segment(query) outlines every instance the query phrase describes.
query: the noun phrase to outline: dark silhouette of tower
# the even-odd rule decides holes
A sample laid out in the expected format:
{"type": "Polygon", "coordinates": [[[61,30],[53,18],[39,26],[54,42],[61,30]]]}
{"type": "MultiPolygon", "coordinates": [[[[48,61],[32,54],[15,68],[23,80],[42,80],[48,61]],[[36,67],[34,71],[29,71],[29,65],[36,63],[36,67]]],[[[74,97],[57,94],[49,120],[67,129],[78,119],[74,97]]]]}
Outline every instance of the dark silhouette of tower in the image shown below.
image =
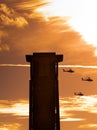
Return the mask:
{"type": "Polygon", "coordinates": [[[30,62],[30,78],[31,76],[30,83],[30,97],[29,105],[30,103],[29,110],[29,130],[60,130],[59,112],[59,101],[58,84],[58,62],[61,62],[63,59],[63,55],[57,55],[54,53],[33,53],[33,55],[26,55],[26,58],[27,62],[30,62]]]}

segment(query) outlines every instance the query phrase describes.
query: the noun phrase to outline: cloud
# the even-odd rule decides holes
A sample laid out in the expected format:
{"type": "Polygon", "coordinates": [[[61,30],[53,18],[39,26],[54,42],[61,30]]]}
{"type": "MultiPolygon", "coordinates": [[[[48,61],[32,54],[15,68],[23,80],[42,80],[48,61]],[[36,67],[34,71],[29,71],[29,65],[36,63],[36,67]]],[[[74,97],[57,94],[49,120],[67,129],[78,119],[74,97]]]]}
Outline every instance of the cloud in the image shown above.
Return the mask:
{"type": "Polygon", "coordinates": [[[0,52],[3,51],[9,51],[11,49],[9,47],[6,43],[2,44],[0,40],[0,52]]]}
{"type": "MultiPolygon", "coordinates": [[[[81,96],[68,97],[64,97],[60,98],[60,121],[63,122],[82,122],[87,123],[88,117],[85,113],[86,111],[89,115],[89,113],[93,113],[97,114],[97,111],[95,111],[97,107],[97,95],[94,95],[90,96],[85,96],[79,97],[81,96]],[[81,112],[79,113],[77,115],[77,112],[81,112]],[[83,112],[83,114],[80,113],[83,112]]],[[[0,100],[0,114],[3,118],[3,115],[6,115],[12,117],[17,117],[21,119],[28,119],[29,115],[29,104],[28,100],[0,100]]],[[[0,125],[1,130],[3,130],[5,128],[9,130],[12,128],[13,124],[14,124],[14,130],[18,130],[21,127],[20,124],[15,123],[9,124],[11,123],[6,122],[6,124],[4,124],[4,123],[0,125]]],[[[78,128],[97,128],[97,124],[93,123],[90,124],[80,125],[79,124],[78,128]]],[[[90,120],[88,121],[91,121],[91,117],[90,120]]]]}
{"type": "Polygon", "coordinates": [[[10,26],[23,27],[27,25],[28,23],[26,19],[22,16],[19,16],[21,15],[16,12],[11,8],[10,8],[5,4],[0,4],[0,9],[1,15],[0,16],[1,26],[10,26]]]}
{"type": "MultiPolygon", "coordinates": [[[[11,27],[12,27],[12,31],[13,30],[15,30],[15,28],[13,29],[13,27],[17,27],[16,28],[16,29],[21,28],[29,24],[28,23],[27,21],[22,15],[6,4],[0,4],[0,30],[1,28],[0,33],[0,52],[4,51],[8,51],[8,52],[10,51],[12,47],[10,46],[11,42],[13,43],[11,31],[10,33],[10,29],[7,29],[11,27]]],[[[15,35],[13,36],[14,38],[15,36],[15,35]]]]}
{"type": "Polygon", "coordinates": [[[4,100],[0,100],[0,114],[9,114],[13,116],[15,116],[26,117],[24,118],[28,117],[29,112],[27,111],[29,111],[28,106],[29,108],[28,101],[26,100],[12,101],[4,100]]]}
{"type": "Polygon", "coordinates": [[[67,100],[67,103],[63,102],[60,100],[60,103],[61,107],[65,107],[63,109],[67,111],[86,111],[90,113],[93,113],[93,110],[96,114],[97,112],[96,113],[95,109],[97,106],[97,96],[96,95],[94,96],[81,96],[83,97],[76,96],[72,98],[70,97],[66,99],[66,98],[63,100],[67,100]]]}
{"type": "Polygon", "coordinates": [[[1,121],[0,126],[0,130],[13,130],[11,129],[16,130],[20,130],[21,125],[19,123],[15,123],[9,124],[11,123],[4,124],[4,122],[2,123],[1,121]]]}
{"type": "MultiPolygon", "coordinates": [[[[44,17],[42,13],[36,10],[41,7],[45,7],[48,5],[47,2],[41,1],[39,0],[35,1],[26,1],[25,0],[18,2],[14,2],[14,4],[13,4],[9,2],[8,7],[7,4],[2,4],[1,13],[2,11],[1,17],[1,21],[4,31],[6,31],[8,35],[9,36],[2,41],[2,42],[6,44],[9,48],[11,52],[12,49],[14,52],[18,52],[18,54],[25,54],[35,52],[53,52],[62,53],[65,57],[63,61],[66,64],[76,64],[91,65],[97,65],[95,56],[94,58],[95,47],[86,44],[79,32],[77,32],[68,24],[68,20],[71,18],[68,16],[61,17],[57,16],[53,16],[48,19],[49,18],[44,17]],[[25,28],[20,29],[18,28],[24,27],[25,25],[25,28]],[[13,26],[17,28],[13,29],[13,26]]],[[[6,45],[4,47],[7,49],[6,45]]]]}
{"type": "MultiPolygon", "coordinates": [[[[41,41],[41,43],[39,44],[43,44],[44,48],[42,50],[50,50],[59,51],[59,50],[66,55],[68,60],[67,62],[69,65],[71,61],[72,63],[71,59],[75,62],[81,63],[84,60],[87,64],[89,63],[90,65],[91,58],[93,62],[95,61],[94,57],[96,49],[93,45],[87,45],[87,43],[80,32],[81,31],[76,30],[70,22],[71,16],[81,16],[79,15],[82,11],[82,7],[85,7],[84,2],[85,1],[80,1],[80,5],[76,0],[76,4],[74,3],[72,3],[72,5],[68,2],[64,0],[63,3],[63,4],[59,1],[48,1],[47,0],[40,2],[41,1],[35,2],[30,1],[26,2],[21,2],[20,6],[18,3],[17,8],[23,10],[28,10],[27,16],[31,19],[33,19],[35,18],[39,20],[40,24],[43,22],[47,23],[47,27],[49,24],[50,26],[46,28],[52,27],[52,30],[49,30],[50,33],[49,35],[48,33],[47,35],[43,29],[44,35],[44,39],[41,39],[41,35],[37,34],[38,38],[38,39],[31,42],[39,42],[37,41],[39,38],[41,41]],[[49,39],[49,43],[46,48],[45,45],[43,43],[44,41],[46,45],[47,43],[47,39],[45,39],[46,35],[50,36],[51,33],[51,36],[52,35],[56,37],[56,41],[54,41],[52,40],[55,38],[52,38],[51,42],[49,39]],[[83,54],[84,55],[84,59],[79,58],[80,56],[81,58],[83,54]],[[61,34],[56,35],[56,32],[61,34]],[[76,10],[78,10],[79,13],[78,14],[76,10]],[[71,7],[71,10],[68,9],[71,7]],[[53,34],[51,31],[53,30],[53,34]],[[56,42],[56,46],[54,43],[56,42]],[[80,50],[78,49],[79,47],[80,49],[80,50]],[[89,59],[87,58],[88,56],[89,58],[89,59]],[[78,5],[78,8],[75,7],[77,7],[78,5]],[[55,47],[56,49],[53,48],[55,47]],[[74,57],[72,58],[70,57],[74,57]],[[80,6],[81,5],[81,7],[80,6]]],[[[83,22],[79,21],[82,18],[76,17],[78,18],[75,23],[78,25],[82,23],[83,25],[83,22]],[[78,23],[77,22],[78,19],[78,23]]],[[[83,18],[83,20],[87,26],[89,22],[86,23],[83,18]]],[[[82,26],[85,32],[85,27],[82,26]]],[[[77,26],[82,29],[81,26],[77,26]]],[[[36,44],[37,48],[39,45],[37,44],[36,44]]],[[[39,50],[35,47],[35,50],[39,50]]],[[[86,16],[85,20],[87,18],[86,16]]],[[[89,6],[90,7],[91,3],[89,6]]],[[[42,29],[42,26],[41,27],[42,29]]]]}
{"type": "Polygon", "coordinates": [[[32,0],[34,1],[30,0],[26,1],[23,0],[22,2],[17,2],[15,5],[16,8],[20,10],[29,11],[31,12],[29,13],[35,13],[35,9],[37,9],[37,8],[46,6],[46,5],[49,3],[43,0],[32,0]]]}
{"type": "Polygon", "coordinates": [[[68,67],[77,68],[87,68],[91,69],[95,68],[93,69],[97,68],[97,66],[90,66],[78,65],[59,65],[60,68],[64,68],[65,67],[70,68],[68,67]]]}
{"type": "Polygon", "coordinates": [[[9,16],[13,15],[14,14],[14,10],[9,8],[8,8],[6,4],[0,4],[0,11],[5,14],[9,16]]]}
{"type": "MultiPolygon", "coordinates": [[[[81,121],[86,120],[86,117],[83,118],[78,115],[75,114],[75,112],[84,112],[93,113],[97,113],[97,109],[96,111],[97,105],[97,95],[92,95],[94,96],[81,96],[83,97],[78,96],[70,97],[60,98],[60,121],[81,121]]],[[[0,114],[9,114],[13,116],[21,117],[26,118],[29,116],[29,105],[28,100],[20,100],[12,101],[4,100],[0,100],[0,114]]]]}
{"type": "Polygon", "coordinates": [[[85,125],[80,125],[79,128],[97,128],[97,124],[83,124],[85,125]]]}
{"type": "Polygon", "coordinates": [[[2,30],[0,30],[0,52],[3,51],[9,51],[10,49],[7,43],[2,41],[4,40],[3,39],[8,36],[6,32],[2,30]]]}
{"type": "Polygon", "coordinates": [[[97,95],[94,95],[90,96],[81,96],[83,97],[78,96],[70,97],[60,98],[60,117],[62,121],[70,121],[74,120],[72,121],[77,120],[75,121],[79,120],[78,121],[86,120],[86,117],[82,118],[80,118],[79,115],[75,115],[74,112],[79,112],[77,111],[82,112],[94,113],[97,114],[97,109],[96,111],[97,105],[97,95]],[[78,116],[78,117],[75,118],[75,116],[78,116]]]}
{"type": "Polygon", "coordinates": [[[7,35],[7,33],[1,30],[0,31],[0,39],[5,36],[7,35]]]}
{"type": "Polygon", "coordinates": [[[34,1],[28,0],[29,1],[24,0],[20,2],[18,2],[14,5],[19,9],[28,10],[32,10],[39,7],[42,7],[48,4],[49,3],[43,0],[32,0],[34,1]],[[34,7],[36,8],[33,8],[34,7]]]}
{"type": "Polygon", "coordinates": [[[68,121],[82,121],[86,119],[80,118],[65,118],[60,120],[61,122],[68,121]]]}
{"type": "Polygon", "coordinates": [[[30,65],[28,64],[0,64],[0,66],[6,67],[4,66],[11,67],[30,67],[30,65]]]}

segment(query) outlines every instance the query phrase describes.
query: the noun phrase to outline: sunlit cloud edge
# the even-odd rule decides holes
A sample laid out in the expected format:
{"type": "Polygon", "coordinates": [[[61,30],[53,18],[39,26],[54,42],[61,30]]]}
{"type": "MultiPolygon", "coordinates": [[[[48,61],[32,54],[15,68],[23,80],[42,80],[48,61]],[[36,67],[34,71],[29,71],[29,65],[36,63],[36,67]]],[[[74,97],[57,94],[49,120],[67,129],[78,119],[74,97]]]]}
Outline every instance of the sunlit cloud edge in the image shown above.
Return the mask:
{"type": "MultiPolygon", "coordinates": [[[[93,95],[91,96],[83,96],[78,98],[77,96],[71,97],[64,97],[60,98],[59,103],[60,101],[60,121],[77,121],[75,120],[82,121],[86,119],[84,118],[76,117],[75,119],[75,114],[73,113],[77,111],[84,112],[93,113],[97,113],[97,109],[96,111],[97,105],[97,95],[93,95]]],[[[11,116],[22,118],[28,118],[29,114],[29,104],[28,100],[21,100],[15,101],[1,100],[0,103],[0,114],[2,115],[6,115],[4,114],[11,116]]]]}
{"type": "MultiPolygon", "coordinates": [[[[96,69],[97,67],[97,66],[90,65],[92,66],[86,65],[58,65],[59,69],[60,68],[68,67],[66,68],[70,67],[75,68],[87,68],[94,69],[92,68],[96,69]]],[[[0,67],[30,67],[30,65],[28,64],[0,64],[0,67]]]]}
{"type": "Polygon", "coordinates": [[[97,124],[93,124],[92,123],[88,124],[80,125],[79,128],[97,128],[97,124]]]}
{"type": "Polygon", "coordinates": [[[10,123],[6,122],[8,123],[0,122],[0,130],[9,130],[13,129],[16,130],[20,130],[18,129],[22,126],[21,125],[20,123],[10,123]]]}
{"type": "Polygon", "coordinates": [[[67,121],[82,121],[86,119],[82,118],[64,118],[59,120],[62,122],[67,121]]]}

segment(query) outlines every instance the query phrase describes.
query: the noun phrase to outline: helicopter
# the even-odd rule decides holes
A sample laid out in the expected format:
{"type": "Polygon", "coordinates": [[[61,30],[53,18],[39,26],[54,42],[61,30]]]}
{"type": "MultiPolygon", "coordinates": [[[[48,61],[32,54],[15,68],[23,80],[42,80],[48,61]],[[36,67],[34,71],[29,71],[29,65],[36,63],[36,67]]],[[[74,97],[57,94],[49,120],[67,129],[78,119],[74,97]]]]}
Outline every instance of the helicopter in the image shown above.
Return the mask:
{"type": "Polygon", "coordinates": [[[80,96],[84,96],[85,95],[81,92],[78,93],[74,92],[74,95],[80,96]]]}
{"type": "Polygon", "coordinates": [[[89,77],[83,78],[82,76],[82,80],[85,81],[89,81],[90,82],[94,80],[89,77]]]}
{"type": "Polygon", "coordinates": [[[66,70],[64,69],[63,68],[63,72],[67,72],[72,73],[75,71],[73,70],[71,68],[66,70]]]}

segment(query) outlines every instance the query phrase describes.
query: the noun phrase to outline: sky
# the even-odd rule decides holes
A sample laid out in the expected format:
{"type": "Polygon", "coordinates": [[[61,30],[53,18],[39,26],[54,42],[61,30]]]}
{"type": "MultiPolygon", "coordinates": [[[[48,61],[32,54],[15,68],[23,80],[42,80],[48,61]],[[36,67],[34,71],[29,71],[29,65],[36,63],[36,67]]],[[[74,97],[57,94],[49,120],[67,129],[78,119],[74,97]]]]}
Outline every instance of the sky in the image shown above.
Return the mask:
{"type": "Polygon", "coordinates": [[[61,130],[66,130],[64,129],[73,130],[93,130],[97,129],[97,87],[96,89],[97,83],[97,36],[96,38],[97,30],[97,14],[96,16],[97,8],[97,0],[18,0],[0,0],[0,130],[28,130],[29,123],[28,119],[29,105],[29,88],[30,70],[29,65],[26,61],[25,55],[29,54],[33,54],[33,52],[56,52],[56,54],[63,54],[63,61],[59,63],[58,76],[59,80],[60,112],[60,124],[61,130]],[[85,77],[90,76],[93,80],[92,82],[82,81],[82,77],[87,78],[85,77]],[[67,70],[68,68],[72,68],[74,71],[74,73],[63,72],[63,68],[67,70]],[[78,96],[74,95],[75,91],[77,93],[82,92],[85,96],[78,96]]]}

